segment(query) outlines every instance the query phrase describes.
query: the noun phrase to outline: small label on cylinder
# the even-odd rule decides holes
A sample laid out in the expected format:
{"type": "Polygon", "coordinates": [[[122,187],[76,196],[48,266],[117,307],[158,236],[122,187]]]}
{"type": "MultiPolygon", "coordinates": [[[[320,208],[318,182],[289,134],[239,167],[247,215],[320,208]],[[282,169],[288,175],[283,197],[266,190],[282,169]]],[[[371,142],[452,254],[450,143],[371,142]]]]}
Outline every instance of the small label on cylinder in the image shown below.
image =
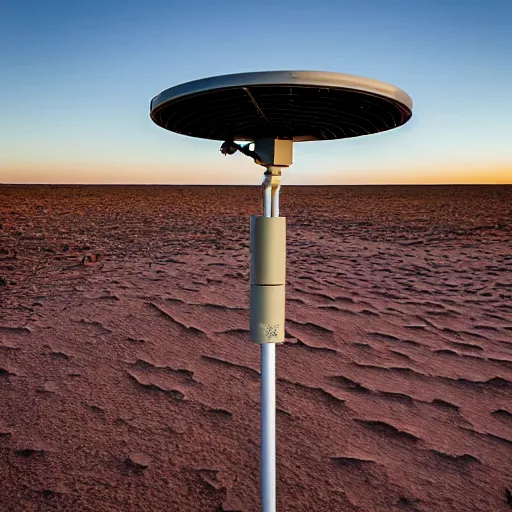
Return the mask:
{"type": "Polygon", "coordinates": [[[273,325],[272,326],[265,323],[260,323],[259,325],[262,330],[263,330],[265,338],[269,340],[273,338],[277,338],[278,337],[279,329],[279,324],[273,325]]]}

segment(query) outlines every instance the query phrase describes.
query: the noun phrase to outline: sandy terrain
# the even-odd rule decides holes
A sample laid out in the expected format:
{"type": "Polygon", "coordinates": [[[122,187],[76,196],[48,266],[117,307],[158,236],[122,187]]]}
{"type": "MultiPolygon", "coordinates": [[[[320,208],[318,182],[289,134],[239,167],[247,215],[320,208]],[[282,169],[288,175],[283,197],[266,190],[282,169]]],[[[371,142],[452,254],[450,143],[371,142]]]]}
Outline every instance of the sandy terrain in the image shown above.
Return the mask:
{"type": "MultiPolygon", "coordinates": [[[[260,212],[260,195],[257,187],[3,187],[0,191],[0,511],[259,511],[259,347],[250,344],[248,330],[249,215],[260,212]]],[[[284,187],[280,211],[288,220],[287,343],[277,348],[278,507],[279,511],[350,511],[510,512],[506,489],[512,490],[512,187],[284,187]]]]}

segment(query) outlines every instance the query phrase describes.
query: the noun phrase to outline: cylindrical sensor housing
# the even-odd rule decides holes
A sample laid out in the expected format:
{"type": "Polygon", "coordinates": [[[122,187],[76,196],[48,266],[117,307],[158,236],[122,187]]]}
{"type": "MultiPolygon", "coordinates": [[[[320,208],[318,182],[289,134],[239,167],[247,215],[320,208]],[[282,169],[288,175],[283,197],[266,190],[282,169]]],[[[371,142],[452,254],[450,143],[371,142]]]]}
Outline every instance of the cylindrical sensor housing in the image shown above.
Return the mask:
{"type": "Polygon", "coordinates": [[[286,217],[274,217],[252,216],[250,227],[251,277],[251,285],[284,285],[286,281],[286,217]]]}
{"type": "Polygon", "coordinates": [[[285,335],[285,285],[265,286],[251,285],[250,308],[250,328],[251,338],[253,342],[258,344],[269,343],[284,343],[285,335]]]}
{"type": "Polygon", "coordinates": [[[285,334],[285,293],[286,271],[286,217],[274,217],[252,216],[251,221],[251,283],[250,306],[250,329],[252,341],[257,344],[268,343],[279,343],[284,342],[285,334]]]}

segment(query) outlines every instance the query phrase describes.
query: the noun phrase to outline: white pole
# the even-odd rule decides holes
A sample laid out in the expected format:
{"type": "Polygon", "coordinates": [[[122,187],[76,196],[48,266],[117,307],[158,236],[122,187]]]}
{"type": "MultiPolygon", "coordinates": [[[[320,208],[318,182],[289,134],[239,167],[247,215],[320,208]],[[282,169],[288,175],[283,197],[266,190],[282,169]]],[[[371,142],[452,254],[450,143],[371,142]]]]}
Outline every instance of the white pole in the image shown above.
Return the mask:
{"type": "Polygon", "coordinates": [[[272,217],[272,187],[270,183],[271,182],[267,182],[264,189],[264,216],[267,217],[272,217]]]}
{"type": "Polygon", "coordinates": [[[275,349],[276,347],[274,343],[264,343],[261,347],[261,417],[262,425],[261,448],[261,477],[262,499],[262,512],[276,512],[276,449],[275,426],[276,412],[275,397],[275,349]]]}
{"type": "Polygon", "coordinates": [[[275,188],[272,203],[272,208],[273,212],[272,216],[277,217],[279,217],[279,196],[281,185],[279,185],[275,188]]]}
{"type": "MultiPolygon", "coordinates": [[[[262,343],[261,348],[261,478],[262,512],[276,512],[276,438],[275,434],[276,414],[276,403],[275,380],[276,345],[272,343],[262,343]]],[[[267,181],[264,191],[264,217],[279,216],[278,204],[279,196],[279,187],[272,195],[272,185],[267,181]]]]}

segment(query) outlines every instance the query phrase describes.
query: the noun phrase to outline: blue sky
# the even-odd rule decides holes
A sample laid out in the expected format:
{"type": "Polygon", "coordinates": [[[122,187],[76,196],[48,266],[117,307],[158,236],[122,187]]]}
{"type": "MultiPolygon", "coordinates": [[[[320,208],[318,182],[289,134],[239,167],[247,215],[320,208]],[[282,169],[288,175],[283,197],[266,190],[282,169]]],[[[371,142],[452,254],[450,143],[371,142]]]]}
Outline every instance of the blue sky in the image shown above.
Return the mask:
{"type": "Polygon", "coordinates": [[[148,113],[151,98],[168,87],[207,76],[248,71],[287,69],[334,71],[370,77],[392,83],[406,91],[414,100],[413,119],[402,128],[381,134],[351,140],[295,144],[293,165],[286,173],[286,183],[407,183],[483,181],[512,183],[512,1],[490,0],[486,2],[436,1],[282,1],[253,3],[200,1],[180,2],[21,1],[4,0],[0,13],[0,182],[128,183],[259,183],[262,169],[240,154],[224,158],[218,150],[221,143],[188,138],[162,130],[151,122],[148,113]]]}

